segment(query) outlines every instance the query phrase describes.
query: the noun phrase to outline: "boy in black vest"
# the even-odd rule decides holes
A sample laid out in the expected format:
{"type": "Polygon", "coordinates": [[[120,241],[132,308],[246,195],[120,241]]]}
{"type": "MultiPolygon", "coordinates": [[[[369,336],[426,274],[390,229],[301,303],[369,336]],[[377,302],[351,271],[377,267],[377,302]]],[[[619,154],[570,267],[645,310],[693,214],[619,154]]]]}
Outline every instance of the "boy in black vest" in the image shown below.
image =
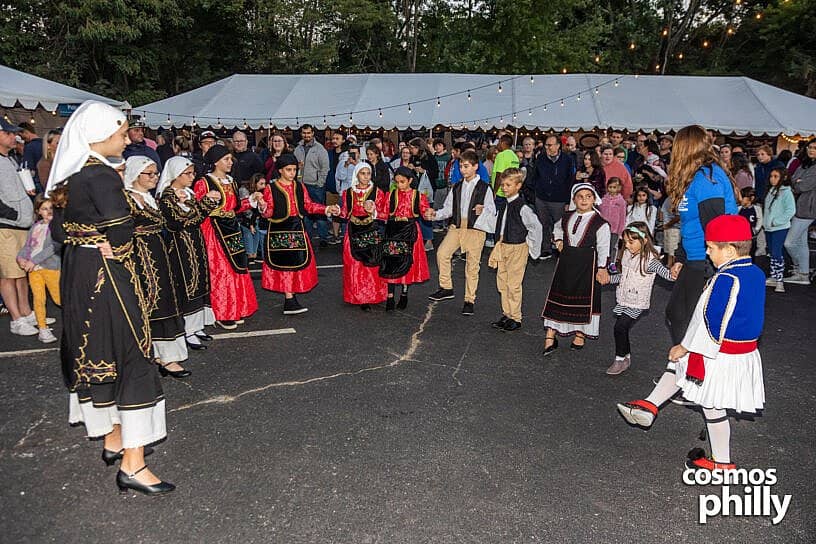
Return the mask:
{"type": "Polygon", "coordinates": [[[493,193],[489,185],[489,180],[481,180],[477,173],[479,162],[477,154],[470,149],[460,155],[460,170],[464,178],[448,192],[441,210],[435,211],[429,210],[425,218],[439,220],[450,219],[450,226],[444,239],[437,251],[437,259],[440,289],[428,297],[432,301],[440,301],[454,298],[451,270],[451,259],[456,250],[461,249],[467,256],[466,271],[466,283],[462,315],[473,315],[479,276],[480,261],[486,233],[495,231],[496,211],[493,193]]]}
{"type": "Polygon", "coordinates": [[[527,263],[528,253],[534,261],[540,256],[542,237],[542,226],[535,212],[527,205],[523,196],[519,194],[525,175],[519,168],[508,168],[499,175],[498,181],[507,201],[507,205],[497,215],[496,244],[489,257],[488,264],[491,268],[497,268],[496,283],[501,296],[502,317],[491,325],[502,331],[513,331],[521,329],[522,285],[527,263]]]}

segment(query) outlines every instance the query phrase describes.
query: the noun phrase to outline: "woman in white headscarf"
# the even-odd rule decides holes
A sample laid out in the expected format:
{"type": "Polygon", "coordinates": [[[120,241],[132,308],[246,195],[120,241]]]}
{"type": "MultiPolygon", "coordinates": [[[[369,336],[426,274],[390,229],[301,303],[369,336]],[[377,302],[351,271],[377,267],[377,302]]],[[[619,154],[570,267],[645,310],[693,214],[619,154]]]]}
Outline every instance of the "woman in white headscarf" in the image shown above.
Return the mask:
{"type": "Polygon", "coordinates": [[[379,226],[388,219],[388,195],[376,187],[373,182],[372,166],[365,161],[356,165],[353,172],[351,186],[341,194],[341,217],[347,219],[348,223],[343,243],[343,300],[348,303],[359,305],[364,312],[370,310],[370,305],[384,302],[387,297],[387,285],[378,273],[382,255],[381,239],[379,226]]]}
{"type": "Polygon", "coordinates": [[[202,350],[208,348],[201,341],[209,341],[213,338],[203,331],[205,326],[214,324],[215,320],[210,301],[210,283],[206,248],[200,225],[219,204],[222,195],[217,191],[210,191],[198,202],[191,188],[195,175],[195,164],[186,157],[177,156],[169,159],[163,169],[156,192],[160,209],[165,219],[168,233],[168,250],[179,308],[184,318],[185,337],[189,349],[202,350]]]}
{"type": "Polygon", "coordinates": [[[183,368],[180,363],[188,358],[188,354],[184,336],[184,325],[177,302],[173,276],[163,235],[165,220],[151,191],[156,188],[159,174],[157,164],[150,158],[143,156],[132,156],[127,159],[124,180],[127,198],[135,224],[134,237],[134,254],[137,273],[146,302],[155,359],[161,375],[182,378],[189,376],[191,372],[183,368]]]}
{"type": "Polygon", "coordinates": [[[61,353],[63,372],[70,394],[70,423],[84,423],[89,437],[104,437],[102,458],[108,466],[122,459],[116,482],[120,489],[133,489],[146,494],[160,494],[172,491],[176,487],[159,479],[145,465],[146,446],[164,439],[166,434],[164,397],[157,369],[151,362],[151,338],[144,297],[137,280],[133,255],[134,222],[122,187],[122,180],[105,157],[120,157],[127,143],[127,121],[120,111],[99,102],[89,101],[82,104],[68,121],[56,153],[48,181],[47,192],[64,180],[68,185],[68,201],[63,214],[66,247],[63,257],[61,284],[64,323],[61,353]],[[104,257],[96,244],[107,248],[104,257]]]}

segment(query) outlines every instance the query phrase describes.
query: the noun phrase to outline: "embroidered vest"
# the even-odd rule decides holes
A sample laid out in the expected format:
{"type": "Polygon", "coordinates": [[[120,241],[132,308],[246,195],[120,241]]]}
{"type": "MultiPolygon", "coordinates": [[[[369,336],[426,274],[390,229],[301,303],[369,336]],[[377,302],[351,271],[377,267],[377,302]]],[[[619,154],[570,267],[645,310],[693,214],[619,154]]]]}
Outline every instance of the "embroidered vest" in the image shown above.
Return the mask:
{"type": "MultiPolygon", "coordinates": [[[[273,202],[273,215],[267,220],[271,223],[281,223],[289,218],[291,214],[291,204],[288,192],[277,180],[269,187],[273,202]]],[[[295,204],[297,207],[297,216],[302,217],[305,209],[304,188],[302,183],[294,182],[295,204]]]]}

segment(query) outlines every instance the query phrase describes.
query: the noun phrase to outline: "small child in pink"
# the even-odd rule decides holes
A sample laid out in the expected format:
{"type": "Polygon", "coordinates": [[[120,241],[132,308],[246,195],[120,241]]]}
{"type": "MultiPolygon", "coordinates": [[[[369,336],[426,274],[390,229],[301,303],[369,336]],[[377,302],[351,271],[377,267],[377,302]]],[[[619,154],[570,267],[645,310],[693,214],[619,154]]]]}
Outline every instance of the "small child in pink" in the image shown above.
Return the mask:
{"type": "Polygon", "coordinates": [[[610,262],[610,272],[616,273],[617,251],[618,242],[626,226],[626,218],[627,204],[621,193],[622,189],[622,181],[617,177],[611,177],[607,182],[607,191],[601,200],[599,208],[601,215],[609,224],[611,233],[610,262]]]}

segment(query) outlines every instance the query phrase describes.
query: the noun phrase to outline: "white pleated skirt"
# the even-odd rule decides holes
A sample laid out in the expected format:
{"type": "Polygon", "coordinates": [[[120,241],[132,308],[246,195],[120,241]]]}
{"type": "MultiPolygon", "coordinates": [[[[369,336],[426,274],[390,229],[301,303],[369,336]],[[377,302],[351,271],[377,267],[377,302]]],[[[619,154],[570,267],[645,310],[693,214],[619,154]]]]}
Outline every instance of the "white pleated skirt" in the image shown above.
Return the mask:
{"type": "Polygon", "coordinates": [[[705,408],[724,409],[731,409],[738,412],[755,413],[764,408],[765,396],[761,358],[758,349],[748,354],[727,354],[721,353],[714,359],[705,358],[705,378],[700,385],[686,379],[688,356],[681,358],[676,365],[676,383],[682,389],[684,398],[705,408]]]}
{"type": "Polygon", "coordinates": [[[215,317],[211,307],[206,306],[196,312],[184,316],[185,330],[185,335],[189,336],[195,333],[203,330],[205,326],[212,326],[215,322],[215,317]]]}
{"type": "Polygon", "coordinates": [[[172,341],[153,341],[154,356],[159,359],[164,364],[185,361],[188,357],[188,352],[185,337],[182,335],[172,341]]]}
{"type": "Polygon", "coordinates": [[[70,393],[69,398],[69,424],[84,424],[88,438],[95,438],[104,436],[112,431],[114,425],[121,425],[121,431],[123,448],[136,448],[155,443],[166,438],[165,401],[161,400],[156,405],[147,408],[119,411],[115,405],[102,408],[94,407],[91,402],[79,403],[77,393],[70,393]]]}

